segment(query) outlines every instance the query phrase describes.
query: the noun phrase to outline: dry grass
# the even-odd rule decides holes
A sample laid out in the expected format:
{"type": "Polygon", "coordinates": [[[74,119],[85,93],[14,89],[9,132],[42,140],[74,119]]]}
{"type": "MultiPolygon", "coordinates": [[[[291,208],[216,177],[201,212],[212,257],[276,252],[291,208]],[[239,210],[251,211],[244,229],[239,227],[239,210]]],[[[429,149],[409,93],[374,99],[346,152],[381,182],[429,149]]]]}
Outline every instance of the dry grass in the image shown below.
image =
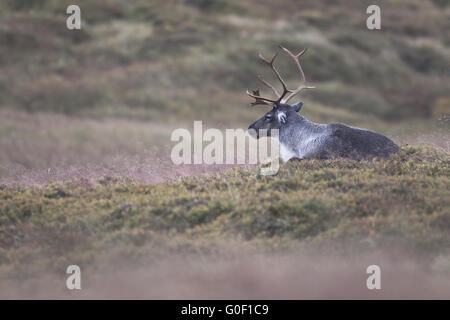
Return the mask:
{"type": "Polygon", "coordinates": [[[443,273],[439,269],[449,264],[449,260],[441,259],[427,271],[416,260],[385,254],[370,252],[352,258],[340,256],[326,256],[299,251],[291,254],[257,254],[247,249],[228,249],[226,256],[218,257],[173,257],[134,267],[122,269],[113,268],[106,266],[94,272],[82,272],[81,291],[70,291],[64,288],[65,278],[63,273],[56,275],[43,274],[38,278],[24,282],[7,280],[4,285],[9,290],[0,290],[0,298],[7,299],[173,299],[406,299],[448,299],[450,295],[450,275],[443,273]],[[375,263],[381,267],[381,290],[367,290],[366,285],[366,267],[375,263]]]}

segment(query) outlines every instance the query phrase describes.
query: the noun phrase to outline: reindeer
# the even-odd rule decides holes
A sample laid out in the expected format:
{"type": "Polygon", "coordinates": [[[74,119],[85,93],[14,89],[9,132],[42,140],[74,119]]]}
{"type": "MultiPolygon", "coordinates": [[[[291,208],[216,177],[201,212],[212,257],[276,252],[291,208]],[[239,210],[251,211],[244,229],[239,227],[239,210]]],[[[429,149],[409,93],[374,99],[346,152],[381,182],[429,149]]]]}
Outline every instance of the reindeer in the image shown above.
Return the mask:
{"type": "Polygon", "coordinates": [[[284,162],[301,159],[329,159],[341,157],[357,160],[380,158],[389,158],[390,154],[397,152],[401,149],[393,141],[382,135],[365,129],[354,127],[339,123],[323,124],[314,123],[299,114],[303,104],[302,100],[292,105],[287,102],[304,89],[311,89],[315,87],[306,85],[306,78],[298,59],[308,50],[304,49],[296,55],[284,47],[279,47],[293,60],[300,75],[300,85],[294,90],[289,90],[274,64],[278,51],[270,61],[260,53],[259,58],[270,68],[281,83],[283,92],[279,93],[276,88],[262,78],[262,76],[258,76],[259,81],[271,90],[275,94],[276,99],[262,98],[259,89],[246,93],[256,100],[250,105],[267,105],[273,107],[269,112],[249,126],[249,134],[258,139],[260,135],[259,130],[266,129],[269,137],[272,129],[279,129],[280,155],[284,162]]]}

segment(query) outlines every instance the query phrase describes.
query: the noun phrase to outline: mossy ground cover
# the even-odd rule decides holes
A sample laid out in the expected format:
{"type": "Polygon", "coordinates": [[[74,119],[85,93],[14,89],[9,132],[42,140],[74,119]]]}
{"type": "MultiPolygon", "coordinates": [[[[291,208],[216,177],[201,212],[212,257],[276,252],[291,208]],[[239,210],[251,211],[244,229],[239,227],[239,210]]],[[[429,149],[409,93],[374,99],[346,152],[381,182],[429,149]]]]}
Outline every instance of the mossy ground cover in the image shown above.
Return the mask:
{"type": "Polygon", "coordinates": [[[261,252],[288,252],[300,247],[345,255],[373,250],[387,250],[409,255],[426,257],[425,261],[432,262],[435,257],[448,255],[450,246],[450,155],[446,151],[426,146],[415,147],[407,146],[389,161],[309,160],[284,164],[276,176],[261,176],[256,168],[252,170],[234,169],[224,174],[210,175],[157,185],[140,184],[132,181],[119,182],[112,177],[104,177],[95,184],[79,181],[37,187],[5,186],[0,187],[0,268],[2,276],[22,277],[40,270],[52,271],[63,270],[70,264],[78,264],[89,268],[101,263],[136,263],[171,255],[202,255],[220,253],[224,245],[246,246],[261,252]]]}

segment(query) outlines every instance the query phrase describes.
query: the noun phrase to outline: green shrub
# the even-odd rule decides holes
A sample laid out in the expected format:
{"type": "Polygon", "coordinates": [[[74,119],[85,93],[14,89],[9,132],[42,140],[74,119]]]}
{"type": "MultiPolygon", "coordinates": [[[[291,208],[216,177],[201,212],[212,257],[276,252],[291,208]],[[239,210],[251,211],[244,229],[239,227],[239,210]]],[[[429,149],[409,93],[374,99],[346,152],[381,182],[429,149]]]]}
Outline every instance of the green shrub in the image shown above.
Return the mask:
{"type": "Polygon", "coordinates": [[[423,45],[418,47],[412,46],[401,46],[399,52],[400,56],[404,62],[418,72],[427,74],[444,75],[448,76],[450,68],[450,57],[446,57],[440,53],[434,48],[430,46],[423,45]]]}
{"type": "Polygon", "coordinates": [[[0,259],[2,264],[18,266],[12,273],[31,272],[19,261],[28,260],[27,265],[52,269],[54,258],[77,260],[89,255],[89,263],[113,261],[117,252],[132,251],[136,261],[163,255],[219,250],[215,245],[231,241],[263,250],[284,250],[302,245],[312,248],[327,247],[333,252],[351,253],[365,248],[364,239],[372,239],[372,250],[397,249],[404,253],[425,254],[431,259],[449,253],[450,233],[449,214],[450,154],[444,151],[426,146],[407,146],[387,161],[355,161],[346,159],[324,160],[308,160],[284,164],[276,176],[259,176],[256,168],[249,171],[238,169],[220,175],[189,178],[182,181],[151,186],[109,179],[96,186],[87,186],[82,181],[42,187],[0,187],[0,259]],[[40,253],[40,265],[36,264],[36,252],[40,253]]]}
{"type": "Polygon", "coordinates": [[[234,4],[228,1],[222,0],[186,0],[186,4],[197,8],[203,11],[210,13],[242,13],[241,11],[242,9],[234,4]]]}

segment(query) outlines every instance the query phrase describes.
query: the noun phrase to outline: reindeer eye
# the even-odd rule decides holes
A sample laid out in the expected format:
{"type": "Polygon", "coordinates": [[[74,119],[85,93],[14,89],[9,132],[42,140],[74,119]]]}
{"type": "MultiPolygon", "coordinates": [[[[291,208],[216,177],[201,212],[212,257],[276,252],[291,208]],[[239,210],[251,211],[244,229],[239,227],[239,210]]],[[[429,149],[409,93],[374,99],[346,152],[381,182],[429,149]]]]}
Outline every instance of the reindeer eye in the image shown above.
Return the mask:
{"type": "Polygon", "coordinates": [[[271,115],[269,114],[270,115],[266,115],[265,118],[266,120],[270,120],[271,119],[271,115]]]}

